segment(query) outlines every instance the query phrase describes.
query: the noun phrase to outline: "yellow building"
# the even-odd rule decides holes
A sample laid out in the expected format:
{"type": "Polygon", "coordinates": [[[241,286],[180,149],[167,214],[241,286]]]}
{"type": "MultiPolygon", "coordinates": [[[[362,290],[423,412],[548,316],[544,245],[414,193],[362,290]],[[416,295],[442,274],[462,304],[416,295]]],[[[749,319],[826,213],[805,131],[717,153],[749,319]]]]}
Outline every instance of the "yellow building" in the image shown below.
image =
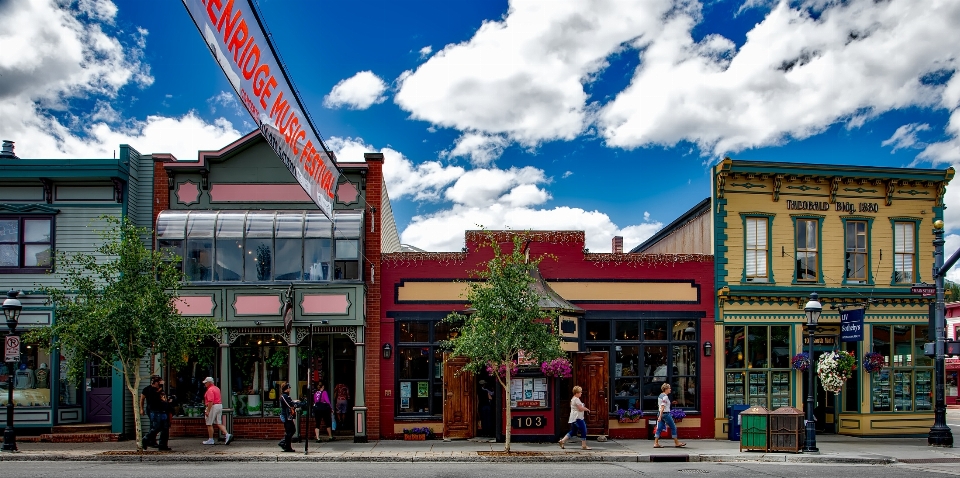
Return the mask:
{"type": "Polygon", "coordinates": [[[863,436],[926,434],[933,422],[934,361],[923,354],[923,344],[929,341],[928,310],[934,298],[911,294],[911,284],[932,281],[933,250],[933,222],[943,217],[943,196],[954,169],[941,170],[760,162],[725,159],[714,168],[712,194],[713,238],[716,273],[717,384],[715,434],[718,439],[727,437],[729,408],[738,405],[763,405],[772,411],[785,405],[804,409],[807,375],[792,368],[791,357],[808,349],[803,307],[812,292],[818,292],[824,310],[815,337],[813,365],[821,353],[833,350],[853,351],[859,368],[838,393],[826,393],[818,381],[815,412],[818,431],[863,436]],[[840,341],[840,310],[865,308],[861,341],[840,341]],[[884,356],[885,366],[880,372],[866,373],[861,368],[864,354],[873,351],[884,356]]]}

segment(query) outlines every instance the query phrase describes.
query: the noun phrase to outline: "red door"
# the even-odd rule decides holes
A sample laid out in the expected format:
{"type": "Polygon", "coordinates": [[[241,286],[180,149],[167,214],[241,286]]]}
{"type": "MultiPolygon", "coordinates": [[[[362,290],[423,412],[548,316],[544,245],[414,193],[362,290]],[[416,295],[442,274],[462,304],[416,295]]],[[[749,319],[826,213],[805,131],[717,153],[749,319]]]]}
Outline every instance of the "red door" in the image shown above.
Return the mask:
{"type": "Polygon", "coordinates": [[[107,364],[97,360],[93,360],[87,363],[87,376],[85,384],[86,394],[86,423],[111,423],[112,411],[112,382],[113,368],[107,364]]]}
{"type": "Polygon", "coordinates": [[[476,425],[474,416],[475,402],[474,381],[473,374],[462,370],[468,360],[463,357],[451,357],[449,353],[445,353],[443,369],[444,398],[443,409],[444,431],[444,438],[456,438],[465,439],[474,437],[476,425]]]}
{"type": "Polygon", "coordinates": [[[608,414],[609,406],[608,401],[609,365],[607,352],[583,352],[575,354],[575,371],[574,382],[582,387],[583,391],[581,398],[584,403],[591,411],[584,416],[589,435],[607,435],[609,425],[608,414]]]}

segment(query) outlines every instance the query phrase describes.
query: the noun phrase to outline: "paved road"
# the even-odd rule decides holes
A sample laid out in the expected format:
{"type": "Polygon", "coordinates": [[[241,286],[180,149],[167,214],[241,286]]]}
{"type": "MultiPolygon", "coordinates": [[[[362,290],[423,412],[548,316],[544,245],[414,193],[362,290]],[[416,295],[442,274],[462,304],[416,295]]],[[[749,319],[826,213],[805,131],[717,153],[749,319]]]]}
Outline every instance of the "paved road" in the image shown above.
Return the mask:
{"type": "Polygon", "coordinates": [[[880,478],[893,477],[914,477],[934,478],[960,476],[956,465],[872,465],[852,465],[848,466],[745,463],[585,463],[492,464],[446,463],[330,463],[326,464],[294,463],[273,464],[257,463],[155,463],[135,464],[92,462],[11,462],[2,464],[3,476],[30,477],[101,477],[106,478],[136,476],[146,478],[161,478],[211,476],[228,476],[232,478],[276,476],[289,477],[305,476],[338,477],[453,477],[552,478],[560,476],[579,476],[626,477],[649,476],[658,478],[699,476],[740,478],[749,477],[775,477],[792,478],[853,476],[857,474],[880,478]]]}

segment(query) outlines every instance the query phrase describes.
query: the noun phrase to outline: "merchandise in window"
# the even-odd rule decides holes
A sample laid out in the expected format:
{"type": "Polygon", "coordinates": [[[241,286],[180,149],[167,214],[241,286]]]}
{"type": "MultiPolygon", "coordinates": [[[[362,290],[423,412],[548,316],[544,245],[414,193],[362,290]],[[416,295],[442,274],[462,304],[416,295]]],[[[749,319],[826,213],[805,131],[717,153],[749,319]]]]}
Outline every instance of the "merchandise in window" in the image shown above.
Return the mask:
{"type": "Polygon", "coordinates": [[[746,230],[745,235],[745,280],[748,282],[767,282],[768,278],[767,264],[768,250],[767,236],[768,226],[768,218],[746,218],[745,225],[746,230]]]}
{"type": "Polygon", "coordinates": [[[790,326],[726,326],[724,330],[726,371],[725,375],[726,407],[739,404],[758,405],[771,409],[790,405],[791,389],[791,362],[790,326]]]}
{"type": "Polygon", "coordinates": [[[916,224],[912,222],[894,222],[894,274],[893,281],[896,283],[913,283],[915,274],[914,257],[916,253],[915,246],[915,236],[916,224]]]}
{"type": "Polygon", "coordinates": [[[819,221],[815,219],[796,219],[796,236],[795,240],[796,248],[796,268],[795,277],[796,281],[813,282],[818,281],[818,237],[819,221]]]}
{"type": "Polygon", "coordinates": [[[602,320],[587,318],[585,328],[586,351],[607,351],[611,361],[611,413],[623,409],[640,409],[651,412],[657,409],[656,401],[663,383],[670,383],[674,390],[675,407],[691,410],[698,407],[697,377],[698,373],[698,320],[669,318],[659,319],[624,319],[602,320]]]}
{"type": "Polygon", "coordinates": [[[873,341],[873,352],[883,355],[885,366],[881,371],[871,374],[871,411],[876,412],[897,412],[928,411],[932,410],[932,393],[933,359],[923,354],[923,346],[926,341],[928,325],[873,325],[872,329],[873,341]]]}
{"type": "Polygon", "coordinates": [[[203,417],[202,410],[204,406],[204,394],[206,389],[202,382],[206,376],[219,376],[220,364],[220,348],[218,343],[211,338],[205,338],[188,357],[186,363],[175,369],[171,369],[166,379],[167,395],[173,402],[175,416],[203,417]]]}
{"type": "Polygon", "coordinates": [[[0,269],[7,273],[14,272],[47,272],[53,267],[53,236],[54,226],[52,217],[26,216],[19,217],[3,216],[0,220],[0,269]]]}
{"type": "Polygon", "coordinates": [[[51,357],[49,351],[41,348],[38,343],[29,343],[21,344],[20,361],[0,364],[0,388],[4,389],[0,395],[0,406],[7,406],[8,393],[6,389],[9,376],[12,372],[14,381],[13,402],[18,409],[24,407],[51,407],[51,383],[56,377],[52,376],[51,363],[51,357]]]}
{"type": "MultiPolygon", "coordinates": [[[[260,334],[240,336],[230,347],[230,359],[232,383],[229,388],[233,394],[233,407],[237,416],[278,416],[280,412],[279,396],[282,385],[289,381],[289,366],[290,348],[281,335],[260,334]]],[[[226,387],[220,386],[226,398],[226,387]]]]}

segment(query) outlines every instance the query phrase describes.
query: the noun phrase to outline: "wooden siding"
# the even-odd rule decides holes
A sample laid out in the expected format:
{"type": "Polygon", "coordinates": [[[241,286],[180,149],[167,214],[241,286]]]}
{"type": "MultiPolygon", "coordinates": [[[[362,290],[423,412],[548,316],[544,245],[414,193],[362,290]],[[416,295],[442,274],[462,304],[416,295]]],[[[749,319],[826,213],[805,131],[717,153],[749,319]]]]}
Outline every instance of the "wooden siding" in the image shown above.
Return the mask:
{"type": "Polygon", "coordinates": [[[712,223],[709,211],[678,228],[667,236],[642,252],[646,254],[712,254],[711,231],[712,223]]]}

